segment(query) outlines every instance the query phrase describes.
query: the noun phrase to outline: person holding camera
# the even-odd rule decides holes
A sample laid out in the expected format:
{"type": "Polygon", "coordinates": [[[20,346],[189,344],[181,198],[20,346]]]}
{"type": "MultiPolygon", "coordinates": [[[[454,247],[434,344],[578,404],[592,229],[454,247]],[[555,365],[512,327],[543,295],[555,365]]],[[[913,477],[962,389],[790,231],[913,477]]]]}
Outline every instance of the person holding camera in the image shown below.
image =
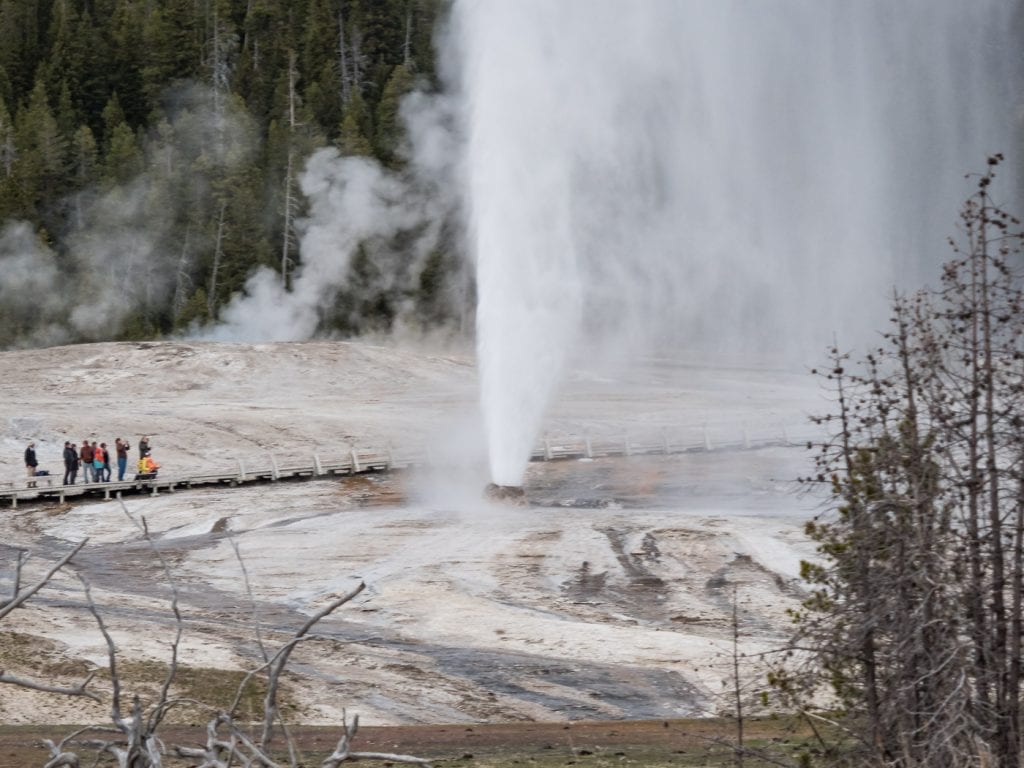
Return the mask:
{"type": "Polygon", "coordinates": [[[115,449],[117,458],[118,474],[118,482],[123,481],[126,470],[129,450],[131,446],[128,440],[122,440],[119,436],[115,441],[115,449]]]}

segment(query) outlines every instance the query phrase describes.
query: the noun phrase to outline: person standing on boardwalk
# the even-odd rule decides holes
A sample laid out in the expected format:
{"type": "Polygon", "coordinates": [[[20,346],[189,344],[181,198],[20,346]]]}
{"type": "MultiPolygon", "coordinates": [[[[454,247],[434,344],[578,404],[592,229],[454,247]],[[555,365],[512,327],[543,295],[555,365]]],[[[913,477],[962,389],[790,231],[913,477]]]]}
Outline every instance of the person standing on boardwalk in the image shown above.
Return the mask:
{"type": "Polygon", "coordinates": [[[117,458],[118,472],[118,482],[123,481],[127,465],[128,453],[131,447],[129,442],[118,437],[115,441],[115,450],[117,458]]]}
{"type": "Polygon", "coordinates": [[[66,441],[64,445],[63,457],[65,468],[63,483],[65,485],[74,485],[76,479],[79,463],[79,457],[74,445],[70,441],[66,441]]]}
{"type": "Polygon", "coordinates": [[[151,450],[148,436],[143,436],[140,441],[138,447],[139,448],[140,460],[145,458],[150,455],[151,450]]]}
{"type": "Polygon", "coordinates": [[[94,440],[91,445],[93,456],[93,468],[94,482],[103,482],[104,471],[103,450],[94,440]]]}
{"type": "Polygon", "coordinates": [[[105,443],[100,443],[100,450],[102,454],[103,467],[102,468],[104,482],[110,482],[112,470],[111,465],[111,457],[105,443]]]}
{"type": "Polygon", "coordinates": [[[35,446],[34,442],[30,442],[25,451],[24,457],[27,475],[31,480],[26,483],[27,487],[36,487],[36,483],[35,479],[38,462],[36,457],[35,446]]]}
{"type": "Polygon", "coordinates": [[[79,455],[83,471],[83,482],[87,484],[93,482],[93,463],[94,457],[92,448],[87,440],[83,440],[79,455]]]}

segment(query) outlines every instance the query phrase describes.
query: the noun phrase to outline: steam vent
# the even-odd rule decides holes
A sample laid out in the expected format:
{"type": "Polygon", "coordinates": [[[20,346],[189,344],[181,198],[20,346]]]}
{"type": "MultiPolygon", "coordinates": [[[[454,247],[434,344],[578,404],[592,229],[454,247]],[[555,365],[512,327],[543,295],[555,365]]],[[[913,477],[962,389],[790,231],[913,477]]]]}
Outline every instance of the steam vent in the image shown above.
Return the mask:
{"type": "Polygon", "coordinates": [[[521,486],[507,486],[490,483],[484,488],[484,494],[487,499],[513,505],[524,506],[528,503],[524,490],[521,486]]]}

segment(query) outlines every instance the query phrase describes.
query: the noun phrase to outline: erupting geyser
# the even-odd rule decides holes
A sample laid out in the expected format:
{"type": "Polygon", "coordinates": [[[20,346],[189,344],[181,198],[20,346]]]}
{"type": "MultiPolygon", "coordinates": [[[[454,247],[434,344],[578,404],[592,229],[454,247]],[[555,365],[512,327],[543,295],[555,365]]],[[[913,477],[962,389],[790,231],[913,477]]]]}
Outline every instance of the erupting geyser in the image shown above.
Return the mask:
{"type": "Polygon", "coordinates": [[[948,254],[945,244],[964,190],[963,174],[979,168],[989,153],[1010,147],[1017,79],[1012,17],[1016,4],[998,0],[764,0],[646,0],[627,4],[617,0],[456,0],[452,22],[465,151],[463,165],[470,245],[476,254],[478,356],[492,480],[500,486],[519,486],[568,353],[593,347],[724,356],[732,362],[813,362],[835,333],[850,345],[882,323],[892,286],[915,288],[948,254]]]}

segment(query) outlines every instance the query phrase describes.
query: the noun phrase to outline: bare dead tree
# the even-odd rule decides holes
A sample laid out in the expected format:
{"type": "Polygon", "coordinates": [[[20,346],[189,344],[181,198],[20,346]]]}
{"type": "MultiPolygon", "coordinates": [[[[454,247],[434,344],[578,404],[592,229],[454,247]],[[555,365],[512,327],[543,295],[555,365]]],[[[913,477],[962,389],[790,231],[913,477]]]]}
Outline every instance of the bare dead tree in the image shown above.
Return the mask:
{"type": "MultiPolygon", "coordinates": [[[[993,203],[990,189],[1002,156],[993,156],[961,214],[959,240],[951,240],[955,257],[943,268],[941,289],[893,299],[890,330],[855,370],[848,367],[848,357],[833,346],[824,377],[835,398],[835,412],[818,420],[832,427],[832,437],[819,446],[815,473],[805,481],[828,488],[831,507],[807,527],[819,546],[821,562],[804,564],[804,575],[814,591],[795,616],[799,630],[793,648],[804,648],[806,694],[825,680],[861,744],[862,758],[871,764],[907,766],[1019,765],[1021,756],[1020,717],[1021,598],[1024,581],[1024,431],[1024,292],[1020,275],[1011,268],[1024,243],[1020,222],[993,203]]],[[[800,691],[800,676],[789,669],[773,679],[786,694],[800,691]]]]}
{"type": "MultiPolygon", "coordinates": [[[[153,538],[144,517],[136,521],[122,501],[122,510],[149,546],[160,565],[172,595],[170,608],[175,624],[167,672],[153,703],[144,704],[141,695],[127,693],[122,678],[117,646],[94,599],[89,579],[78,573],[86,606],[106,644],[109,680],[110,725],[81,727],[58,741],[48,740],[44,743],[49,752],[48,768],[81,766],[83,749],[91,752],[94,766],[106,755],[121,768],[161,768],[168,754],[196,761],[198,768],[228,768],[232,766],[275,768],[281,764],[271,753],[271,740],[277,728],[287,741],[288,765],[297,768],[300,760],[278,704],[281,681],[293,652],[299,644],[320,637],[312,632],[318,623],[366,589],[363,582],[314,613],[271,655],[263,643],[247,568],[235,542],[231,542],[241,566],[253,612],[262,663],[244,675],[227,707],[217,708],[210,703],[172,695],[179,668],[179,651],[184,628],[177,587],[170,567],[153,538]],[[187,705],[209,713],[203,746],[166,745],[160,735],[161,728],[172,709],[187,705]],[[256,677],[265,677],[266,687],[263,704],[263,719],[254,733],[238,718],[243,696],[256,677]]],[[[343,736],[323,765],[336,766],[348,760],[373,760],[430,765],[425,759],[407,755],[353,751],[351,746],[358,727],[358,717],[349,724],[343,715],[343,736]]],[[[85,540],[51,567],[41,579],[24,589],[20,585],[25,552],[19,552],[14,574],[12,596],[0,606],[0,619],[23,604],[47,584],[86,544],[85,540]]],[[[85,697],[102,702],[100,695],[86,688],[96,675],[95,671],[75,687],[53,686],[0,673],[0,682],[49,693],[85,697]]]]}
{"type": "Polygon", "coordinates": [[[413,11],[412,4],[409,3],[406,10],[405,31],[402,50],[403,54],[403,65],[408,69],[411,65],[411,43],[413,23],[413,11]]]}
{"type": "MultiPolygon", "coordinates": [[[[89,539],[85,539],[51,566],[41,578],[25,588],[21,588],[21,573],[28,554],[23,550],[18,550],[11,594],[9,598],[0,602],[0,621],[16,609],[22,606],[33,596],[50,583],[55,575],[69,563],[73,558],[87,543],[89,539]]],[[[4,670],[0,670],[0,683],[13,685],[27,689],[67,696],[80,696],[100,701],[100,696],[87,688],[92,681],[96,672],[89,673],[81,682],[74,686],[57,686],[9,674],[4,670]]]]}
{"type": "Polygon", "coordinates": [[[732,655],[733,689],[736,725],[736,738],[734,755],[736,768],[743,768],[744,746],[744,714],[742,688],[740,674],[741,658],[739,641],[740,637],[740,630],[737,588],[734,584],[732,598],[732,614],[731,618],[732,632],[732,655]]]}
{"type": "Polygon", "coordinates": [[[191,264],[191,256],[189,248],[192,223],[187,224],[177,265],[175,280],[175,289],[172,302],[172,312],[175,322],[179,319],[186,304],[193,285],[190,268],[191,264]]]}
{"type": "Polygon", "coordinates": [[[31,597],[48,584],[55,574],[71,561],[71,560],[84,546],[88,542],[88,538],[81,542],[70,552],[53,565],[44,576],[32,585],[22,590],[21,585],[21,574],[24,563],[27,558],[27,551],[20,549],[18,550],[12,587],[11,597],[0,602],[0,619],[4,618],[9,613],[22,605],[31,597]]]}
{"type": "Polygon", "coordinates": [[[298,208],[298,199],[295,193],[295,149],[294,145],[295,131],[298,124],[296,113],[298,98],[296,85],[298,78],[297,56],[294,51],[290,51],[288,71],[288,140],[286,168],[285,172],[283,213],[284,217],[282,236],[281,275],[285,289],[289,284],[289,276],[293,261],[291,254],[294,244],[293,222],[298,208]]]}
{"type": "Polygon", "coordinates": [[[321,763],[321,768],[338,768],[343,762],[351,760],[378,760],[388,762],[396,762],[422,765],[428,768],[432,764],[427,760],[413,756],[399,754],[352,751],[350,747],[355,738],[358,728],[358,714],[352,718],[351,724],[344,722],[344,733],[332,753],[321,763]]]}
{"type": "Polygon", "coordinates": [[[221,262],[223,258],[223,241],[226,218],[226,210],[227,202],[225,199],[221,204],[218,220],[215,244],[213,265],[211,269],[210,284],[210,288],[208,297],[208,313],[211,318],[215,317],[217,302],[216,294],[218,285],[218,274],[221,262]]]}
{"type": "Polygon", "coordinates": [[[351,98],[354,85],[345,38],[345,21],[341,7],[339,6],[337,17],[338,29],[338,69],[340,77],[341,91],[340,97],[343,106],[347,105],[351,98]]]}

